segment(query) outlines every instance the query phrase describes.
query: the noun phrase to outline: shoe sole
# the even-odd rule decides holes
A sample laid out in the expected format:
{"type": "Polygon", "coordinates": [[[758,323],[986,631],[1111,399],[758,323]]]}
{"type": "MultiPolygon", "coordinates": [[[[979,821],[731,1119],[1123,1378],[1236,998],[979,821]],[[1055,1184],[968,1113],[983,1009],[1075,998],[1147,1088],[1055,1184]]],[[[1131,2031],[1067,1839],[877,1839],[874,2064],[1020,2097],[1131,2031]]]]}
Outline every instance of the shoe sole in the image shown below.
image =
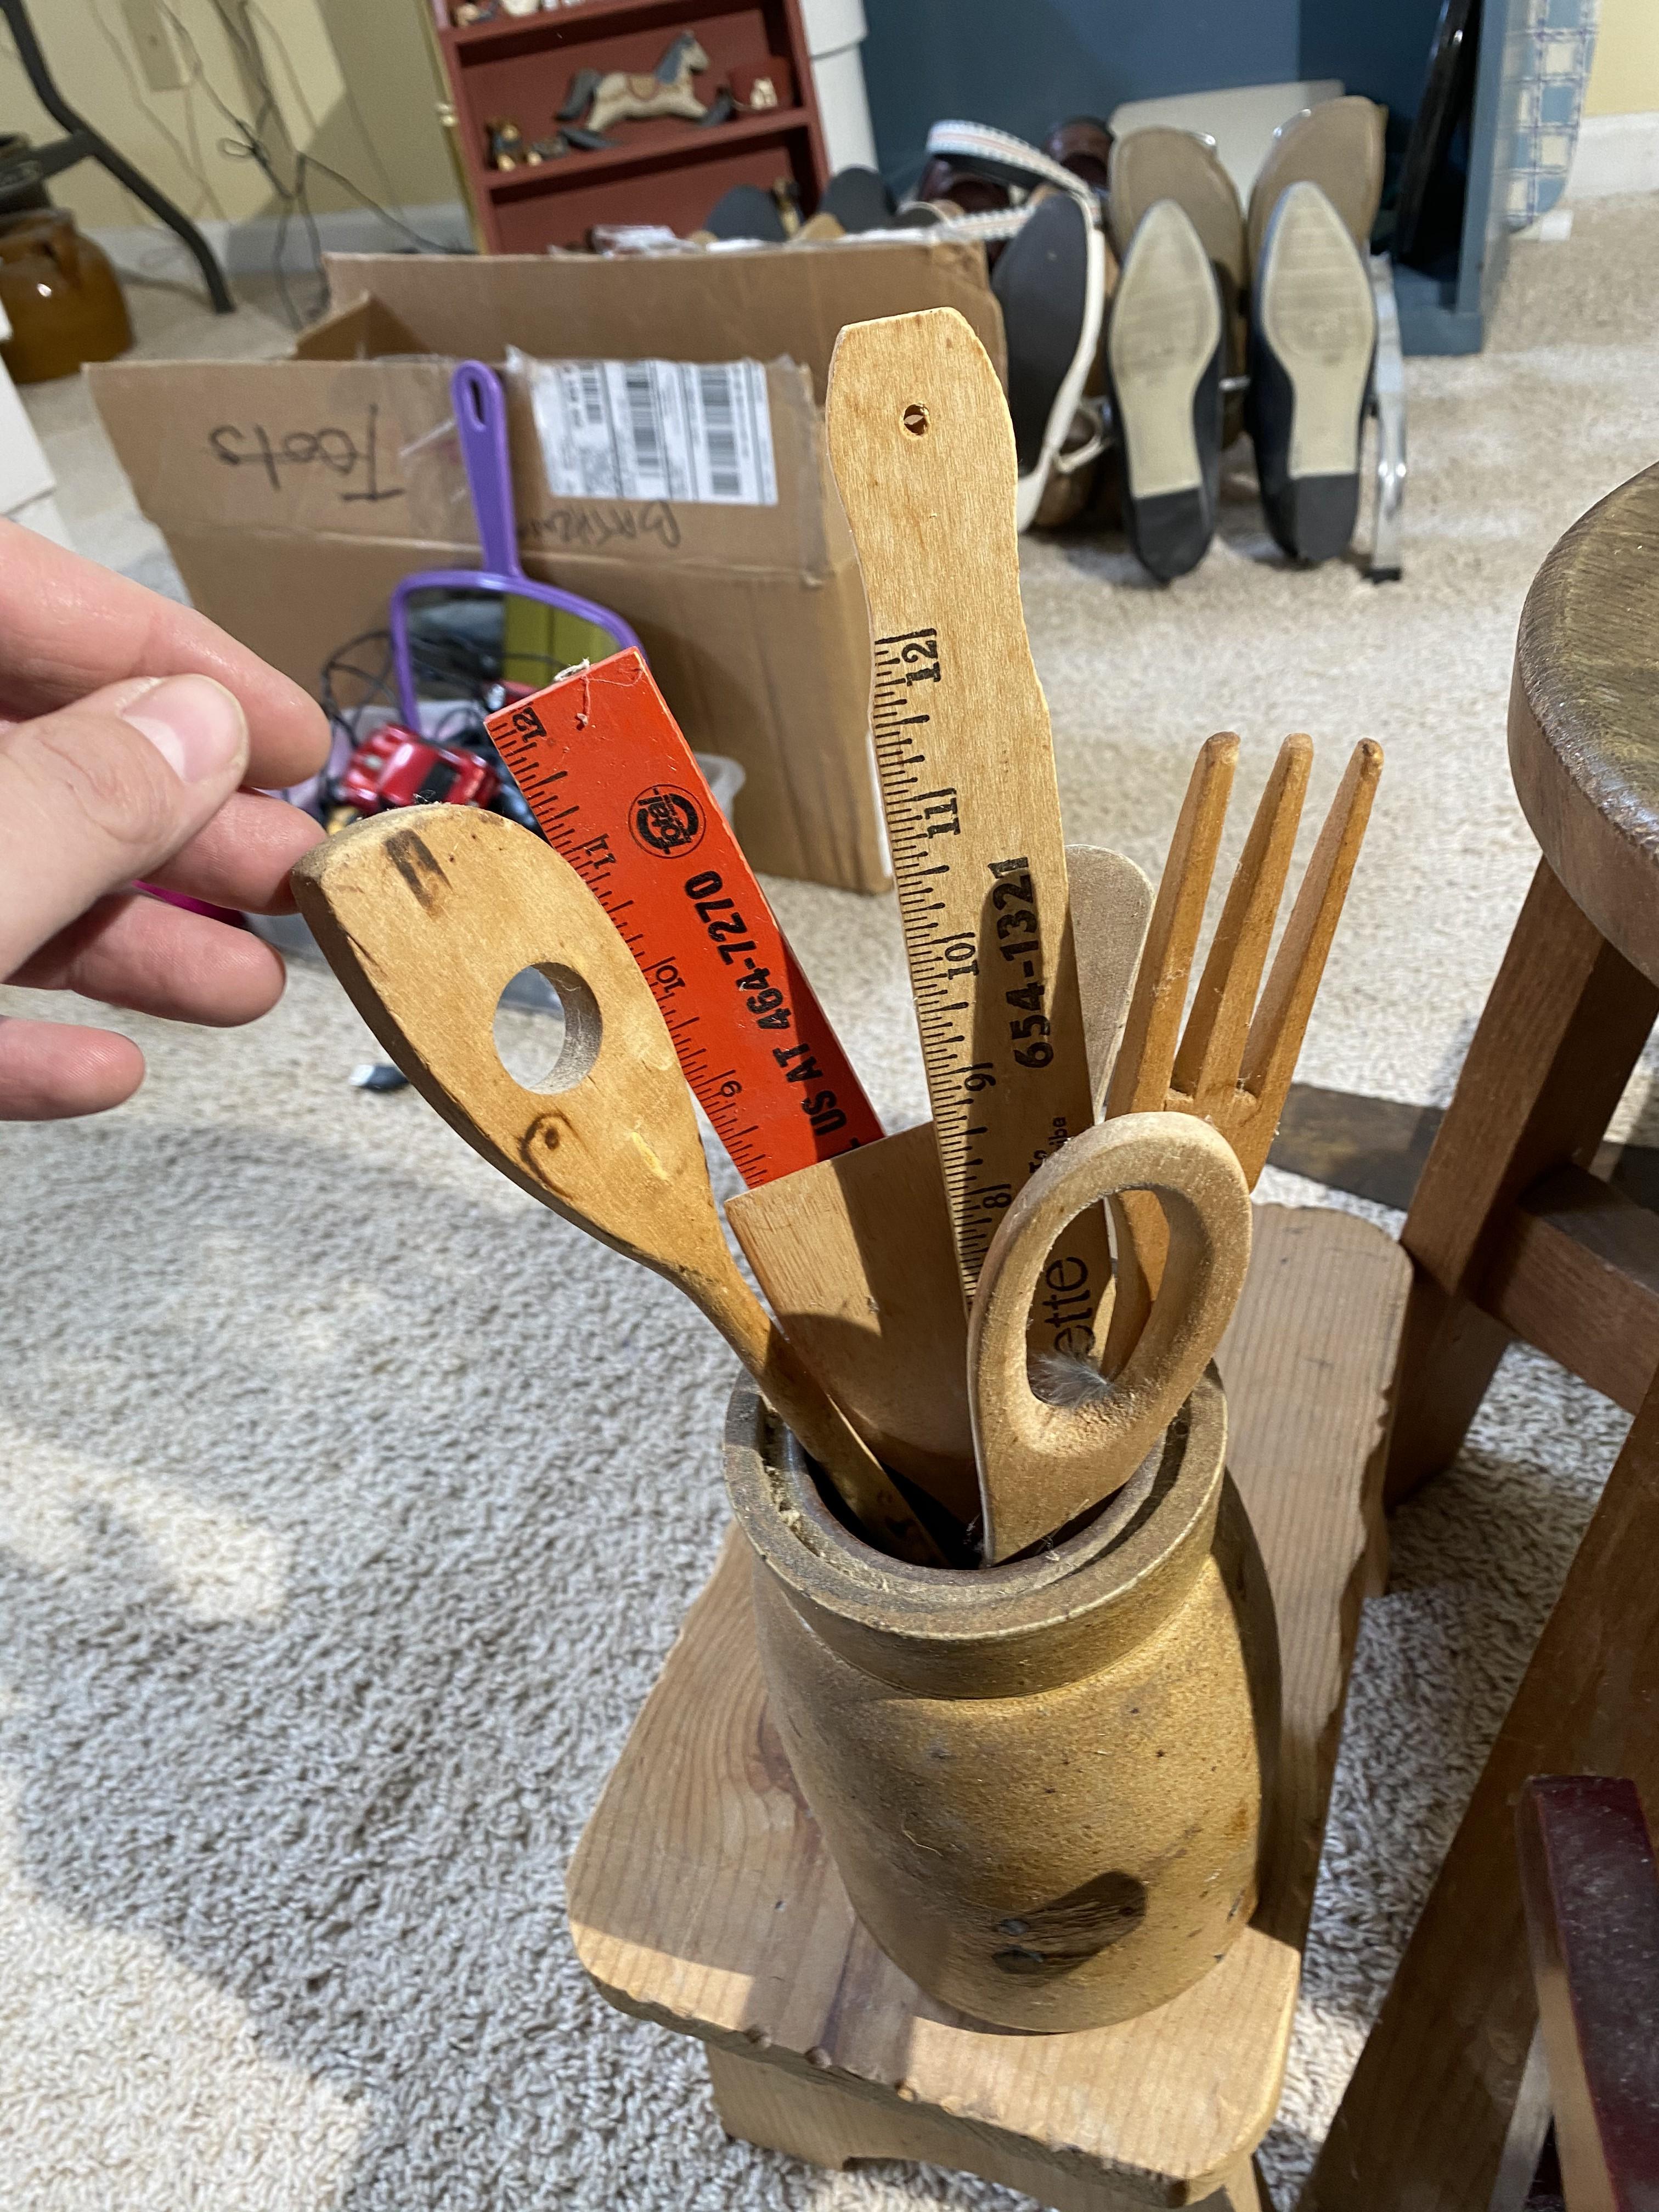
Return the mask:
{"type": "Polygon", "coordinates": [[[1288,471],[1298,506],[1306,507],[1316,534],[1306,543],[1297,532],[1297,549],[1304,559],[1327,559],[1347,544],[1357,505],[1361,417],[1376,337],[1375,307],[1368,273],[1339,213],[1317,187],[1304,182],[1291,185],[1281,197],[1269,232],[1256,305],[1258,327],[1288,380],[1293,395],[1288,471]],[[1339,545],[1327,543],[1345,504],[1350,515],[1339,545]],[[1340,478],[1346,489],[1316,493],[1312,483],[1340,478]],[[1323,527],[1319,515],[1331,510],[1323,527]]]}
{"type": "MultiPolygon", "coordinates": [[[[1115,142],[1111,156],[1109,205],[1114,241],[1121,257],[1147,211],[1160,200],[1173,199],[1193,222],[1214,270],[1222,297],[1227,343],[1225,373],[1235,377],[1244,371],[1249,271],[1245,214],[1231,176],[1212,147],[1191,132],[1158,125],[1136,131],[1115,142]]],[[[1240,403],[1228,400],[1226,440],[1237,434],[1240,403]]]]}
{"type": "Polygon", "coordinates": [[[1284,125],[1265,160],[1250,197],[1247,230],[1251,267],[1260,266],[1267,228],[1279,196],[1294,182],[1309,181],[1319,186],[1332,203],[1361,252],[1366,251],[1380,202],[1384,173],[1384,121],[1382,110],[1368,99],[1350,95],[1322,103],[1284,125]]]}
{"type": "Polygon", "coordinates": [[[1243,293],[1248,275],[1245,218],[1233,182],[1212,147],[1191,133],[1165,126],[1152,126],[1116,141],[1110,165],[1110,208],[1115,244],[1121,257],[1126,253],[1143,218],[1159,200],[1175,200],[1193,223],[1209,257],[1243,293]]]}
{"type": "Polygon", "coordinates": [[[1021,462],[1017,495],[1016,526],[1021,532],[1030,526],[1042,498],[1052,465],[1069,430],[1097,348],[1104,305],[1104,240],[1078,198],[1058,192],[1036,208],[997,261],[991,284],[1003,312],[1009,349],[1009,400],[1021,462]]]}
{"type": "Polygon", "coordinates": [[[1175,203],[1164,200],[1150,210],[1134,235],[1115,295],[1106,349],[1130,495],[1137,501],[1201,489],[1204,475],[1192,416],[1197,387],[1221,338],[1221,313],[1210,261],[1196,230],[1175,203]]]}

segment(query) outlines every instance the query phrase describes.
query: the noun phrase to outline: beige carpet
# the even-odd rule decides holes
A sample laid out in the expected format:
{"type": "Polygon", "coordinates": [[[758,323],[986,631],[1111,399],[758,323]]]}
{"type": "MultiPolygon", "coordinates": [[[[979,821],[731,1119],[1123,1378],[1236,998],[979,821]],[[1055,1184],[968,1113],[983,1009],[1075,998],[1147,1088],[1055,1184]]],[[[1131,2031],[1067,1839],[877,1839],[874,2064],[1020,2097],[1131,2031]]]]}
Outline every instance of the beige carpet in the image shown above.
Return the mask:
{"type": "MultiPolygon", "coordinates": [[[[723,2140],[694,2047],[611,2013],[584,1987],[561,1919],[562,1869],[617,1748],[714,1553],[724,1520],[715,1446],[729,1357],[667,1287],[557,1223],[475,1160],[416,1099],[348,1088],[366,1039],[326,975],[300,968],[276,1015],[244,1034],[198,1035],[126,1018],[153,1070],[137,1102],[101,1121],[0,1131],[0,2173],[7,2212],[468,2212],[473,2208],[1012,2206],[1004,2194],[935,2171],[881,2166],[832,2176],[723,2140]]],[[[1158,865],[1194,744],[1218,725],[1241,730],[1252,792],[1286,728],[1316,734],[1322,801],[1355,738],[1378,738],[1389,756],[1376,816],[1301,1072],[1309,1081],[1419,1102],[1444,1098],[1534,863],[1504,766],[1504,712],[1514,629],[1527,582],[1561,529],[1659,449],[1659,199],[1583,209],[1570,243],[1518,246],[1498,326],[1483,358],[1412,363],[1407,579],[1377,589],[1349,565],[1293,574],[1271,552],[1245,476],[1231,484],[1220,540],[1199,572],[1167,592],[1147,587],[1115,538],[1031,544],[1026,564],[1029,621],[1052,704],[1069,833],[1158,865]]],[[[1529,1354],[1508,1361],[1463,1462],[1398,1517],[1394,1588],[1366,1616],[1286,2099],[1265,2159],[1283,2204],[1304,2174],[1626,1424],[1617,1411],[1529,1354]]],[[[925,1107],[892,903],[778,884],[777,906],[890,1127],[925,1107]]],[[[1264,1194],[1317,1203],[1323,1193],[1270,1173],[1264,1194]]],[[[108,520],[103,479],[68,512],[108,520]]],[[[80,434],[66,398],[54,435],[80,434]]]]}

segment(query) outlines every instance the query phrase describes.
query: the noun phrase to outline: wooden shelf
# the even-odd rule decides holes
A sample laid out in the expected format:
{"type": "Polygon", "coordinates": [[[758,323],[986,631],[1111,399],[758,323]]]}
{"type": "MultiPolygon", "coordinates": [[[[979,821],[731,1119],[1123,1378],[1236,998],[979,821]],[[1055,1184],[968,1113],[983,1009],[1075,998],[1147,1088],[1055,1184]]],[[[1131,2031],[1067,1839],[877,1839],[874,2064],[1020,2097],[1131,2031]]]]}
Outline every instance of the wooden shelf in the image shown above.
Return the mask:
{"type": "MultiPolygon", "coordinates": [[[[491,199],[521,196],[527,191],[554,190],[592,183],[609,175],[643,167],[659,167],[668,152],[690,161],[718,158],[725,148],[777,137],[808,125],[808,112],[797,107],[769,111],[704,130],[695,125],[676,124],[672,134],[599,151],[575,150],[556,160],[514,170],[491,172],[488,189],[491,199]]],[[[647,126],[622,125],[623,131],[638,131],[647,126]]]]}
{"type": "Polygon", "coordinates": [[[582,247],[595,226],[659,222],[684,234],[699,227],[715,202],[737,184],[769,190],[781,178],[792,182],[805,213],[812,210],[829,175],[799,0],[595,0],[462,28],[447,23],[447,0],[431,0],[435,45],[452,94],[454,149],[465,173],[481,242],[489,252],[520,253],[582,247]],[[696,33],[709,59],[693,82],[696,98],[711,106],[737,70],[776,57],[787,61],[795,85],[796,103],[704,129],[686,118],[662,116],[613,125],[614,146],[596,152],[576,149],[555,161],[503,172],[486,166],[488,131],[498,119],[514,122],[528,142],[551,136],[579,70],[651,76],[677,33],[696,33]]]}
{"type": "MultiPolygon", "coordinates": [[[[466,50],[509,44],[516,38],[545,44],[549,33],[562,34],[565,41],[588,41],[599,24],[608,33],[659,27],[672,29],[689,19],[685,0],[579,0],[577,3],[524,17],[502,17],[489,22],[466,27],[438,26],[440,40],[466,50]]],[[[743,9],[750,0],[709,0],[695,12],[695,18],[707,19],[743,9]]]]}

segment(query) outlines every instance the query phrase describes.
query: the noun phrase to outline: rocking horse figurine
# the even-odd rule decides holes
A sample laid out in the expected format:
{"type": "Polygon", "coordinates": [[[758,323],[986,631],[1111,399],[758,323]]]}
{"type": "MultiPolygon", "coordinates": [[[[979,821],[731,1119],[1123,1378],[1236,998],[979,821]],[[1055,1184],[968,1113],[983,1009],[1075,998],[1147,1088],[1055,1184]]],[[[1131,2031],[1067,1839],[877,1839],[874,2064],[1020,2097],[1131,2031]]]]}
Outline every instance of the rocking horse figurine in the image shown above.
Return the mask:
{"type": "Polygon", "coordinates": [[[694,31],[678,35],[665,51],[653,74],[641,75],[618,70],[603,74],[589,67],[574,76],[557,119],[567,124],[579,121],[586,108],[586,128],[599,134],[614,122],[672,116],[699,123],[708,111],[691,89],[691,77],[709,67],[709,58],[694,31]]]}

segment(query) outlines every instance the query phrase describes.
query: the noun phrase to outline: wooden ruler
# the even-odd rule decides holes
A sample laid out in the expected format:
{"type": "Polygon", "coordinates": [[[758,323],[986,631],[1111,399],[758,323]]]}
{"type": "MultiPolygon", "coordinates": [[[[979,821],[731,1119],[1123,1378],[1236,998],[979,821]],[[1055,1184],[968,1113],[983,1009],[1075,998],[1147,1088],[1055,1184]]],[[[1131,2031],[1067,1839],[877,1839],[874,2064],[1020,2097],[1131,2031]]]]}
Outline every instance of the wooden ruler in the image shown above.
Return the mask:
{"type": "Polygon", "coordinates": [[[575,868],[611,919],[653,989],[687,1080],[749,1188],[880,1139],[883,1129],[639,651],[630,649],[579,671],[488,719],[489,732],[549,842],[575,868]]]}
{"type": "MultiPolygon", "coordinates": [[[[872,626],[873,741],[930,1097],[964,1299],[970,1301],[993,1235],[1024,1183],[1043,1161],[1094,1121],[1068,904],[1068,888],[1048,715],[1030,653],[1019,599],[1014,441],[1006,402],[992,363],[968,324],[955,310],[941,309],[845,327],[831,360],[826,422],[832,466],[860,557],[872,626]]],[[[1097,1207],[1070,1224],[1042,1273],[1032,1317],[1034,1344],[1086,1357],[1094,1312],[1110,1275],[1104,1218],[1097,1207]]]]}

